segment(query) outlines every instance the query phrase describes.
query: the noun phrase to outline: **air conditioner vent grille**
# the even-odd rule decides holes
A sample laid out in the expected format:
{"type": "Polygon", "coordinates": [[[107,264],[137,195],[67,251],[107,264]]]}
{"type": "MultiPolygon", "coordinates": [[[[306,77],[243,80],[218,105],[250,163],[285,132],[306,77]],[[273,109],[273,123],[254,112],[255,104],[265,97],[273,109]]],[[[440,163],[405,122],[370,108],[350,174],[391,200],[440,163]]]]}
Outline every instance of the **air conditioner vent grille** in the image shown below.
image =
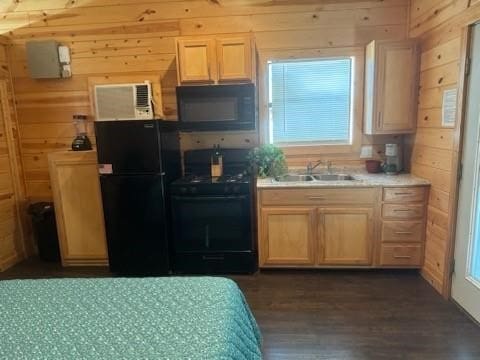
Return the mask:
{"type": "Polygon", "coordinates": [[[136,103],[137,107],[146,107],[150,106],[149,93],[149,89],[147,85],[143,85],[137,85],[136,88],[136,103]]]}

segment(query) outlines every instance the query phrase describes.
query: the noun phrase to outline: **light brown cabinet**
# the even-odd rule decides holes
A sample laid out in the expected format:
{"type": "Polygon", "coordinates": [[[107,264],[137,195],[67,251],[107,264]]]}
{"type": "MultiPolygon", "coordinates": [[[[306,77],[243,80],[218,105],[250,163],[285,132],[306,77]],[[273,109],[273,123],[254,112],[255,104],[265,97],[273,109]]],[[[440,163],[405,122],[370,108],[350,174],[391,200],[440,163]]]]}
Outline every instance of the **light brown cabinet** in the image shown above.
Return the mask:
{"type": "Polygon", "coordinates": [[[409,267],[418,268],[422,265],[426,219],[425,210],[428,197],[428,186],[416,186],[415,187],[323,188],[271,188],[259,189],[257,199],[258,204],[259,264],[261,268],[300,267],[409,267]]]}
{"type": "Polygon", "coordinates": [[[107,251],[102,204],[98,173],[96,151],[76,152],[69,151],[67,152],[56,152],[49,154],[49,169],[54,200],[56,218],[62,262],[63,266],[86,265],[107,265],[107,251]]]}
{"type": "Polygon", "coordinates": [[[381,229],[379,265],[383,267],[420,267],[423,262],[423,258],[426,218],[426,200],[428,197],[428,187],[409,187],[405,188],[399,187],[397,188],[387,188],[383,189],[382,202],[382,210],[380,223],[381,229]]]}
{"type": "Polygon", "coordinates": [[[177,38],[176,42],[177,48],[177,71],[179,84],[204,84],[236,82],[253,82],[255,73],[254,68],[254,61],[253,40],[250,34],[225,37],[221,36],[202,38],[177,38]]]}
{"type": "Polygon", "coordinates": [[[179,82],[183,83],[196,82],[214,82],[216,78],[215,44],[214,40],[208,39],[184,39],[186,40],[177,39],[177,54],[179,82]]]}
{"type": "Polygon", "coordinates": [[[320,264],[336,265],[340,264],[351,265],[368,265],[372,263],[373,227],[373,208],[330,208],[330,209],[318,209],[319,226],[318,237],[319,241],[318,262],[320,264]]]}
{"type": "Polygon", "coordinates": [[[372,188],[353,189],[268,189],[259,191],[259,241],[260,267],[283,267],[352,266],[366,266],[371,265],[373,260],[372,253],[374,236],[373,209],[374,200],[377,196],[377,190],[372,188]]]}
{"type": "Polygon", "coordinates": [[[373,41],[367,45],[366,52],[364,111],[364,132],[369,135],[378,134],[388,134],[411,133],[415,132],[416,124],[417,98],[419,82],[419,51],[417,42],[412,39],[399,41],[373,41]]]}
{"type": "Polygon", "coordinates": [[[293,208],[264,208],[261,212],[261,219],[263,227],[261,248],[262,263],[272,265],[313,265],[315,262],[314,247],[315,237],[315,208],[311,207],[297,207],[293,208]]]}
{"type": "Polygon", "coordinates": [[[218,73],[218,80],[222,82],[233,81],[253,81],[252,72],[252,58],[251,41],[250,37],[244,36],[243,37],[221,38],[217,39],[216,43],[217,47],[218,73]]]}

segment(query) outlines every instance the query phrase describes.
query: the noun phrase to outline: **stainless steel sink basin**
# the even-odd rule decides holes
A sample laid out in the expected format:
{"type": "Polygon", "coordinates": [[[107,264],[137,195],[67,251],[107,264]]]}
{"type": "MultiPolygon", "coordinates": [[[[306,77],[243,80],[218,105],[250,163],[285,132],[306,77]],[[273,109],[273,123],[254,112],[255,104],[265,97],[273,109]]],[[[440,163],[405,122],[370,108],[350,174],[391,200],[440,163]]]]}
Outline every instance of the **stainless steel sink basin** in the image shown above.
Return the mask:
{"type": "Polygon", "coordinates": [[[313,177],[315,180],[322,181],[350,181],[355,179],[351,176],[346,174],[320,174],[318,175],[313,175],[313,177]]]}
{"type": "Polygon", "coordinates": [[[276,177],[275,180],[279,182],[301,182],[324,181],[350,181],[355,179],[351,176],[346,174],[315,174],[311,175],[301,174],[286,174],[281,176],[276,177]]]}
{"type": "Polygon", "coordinates": [[[308,175],[292,174],[284,174],[286,175],[279,176],[275,178],[276,181],[281,182],[305,182],[312,181],[314,180],[312,176],[308,175]]]}

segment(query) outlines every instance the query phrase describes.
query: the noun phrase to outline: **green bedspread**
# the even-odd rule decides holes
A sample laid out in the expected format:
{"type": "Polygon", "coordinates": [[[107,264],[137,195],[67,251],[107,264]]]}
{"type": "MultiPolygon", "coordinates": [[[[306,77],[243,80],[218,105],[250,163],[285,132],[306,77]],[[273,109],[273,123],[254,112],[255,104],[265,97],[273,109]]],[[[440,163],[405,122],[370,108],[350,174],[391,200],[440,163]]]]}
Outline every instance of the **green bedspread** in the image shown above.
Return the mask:
{"type": "Polygon", "coordinates": [[[223,278],[203,277],[165,278],[56,279],[0,281],[0,359],[217,359],[261,359],[261,342],[259,330],[240,290],[234,282],[223,278]]]}

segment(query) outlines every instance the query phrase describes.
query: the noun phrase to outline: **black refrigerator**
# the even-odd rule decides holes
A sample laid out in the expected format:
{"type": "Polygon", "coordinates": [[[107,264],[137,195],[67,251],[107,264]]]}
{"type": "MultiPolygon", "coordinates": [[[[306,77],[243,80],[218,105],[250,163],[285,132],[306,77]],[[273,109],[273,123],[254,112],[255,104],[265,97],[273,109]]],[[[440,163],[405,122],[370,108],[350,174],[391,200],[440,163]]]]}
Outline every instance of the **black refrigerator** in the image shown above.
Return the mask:
{"type": "Polygon", "coordinates": [[[115,273],[136,276],[161,275],[167,274],[170,269],[169,258],[170,208],[168,191],[169,183],[181,176],[181,158],[179,146],[179,138],[176,123],[156,120],[95,121],[95,130],[100,177],[109,259],[110,270],[115,273]]]}

